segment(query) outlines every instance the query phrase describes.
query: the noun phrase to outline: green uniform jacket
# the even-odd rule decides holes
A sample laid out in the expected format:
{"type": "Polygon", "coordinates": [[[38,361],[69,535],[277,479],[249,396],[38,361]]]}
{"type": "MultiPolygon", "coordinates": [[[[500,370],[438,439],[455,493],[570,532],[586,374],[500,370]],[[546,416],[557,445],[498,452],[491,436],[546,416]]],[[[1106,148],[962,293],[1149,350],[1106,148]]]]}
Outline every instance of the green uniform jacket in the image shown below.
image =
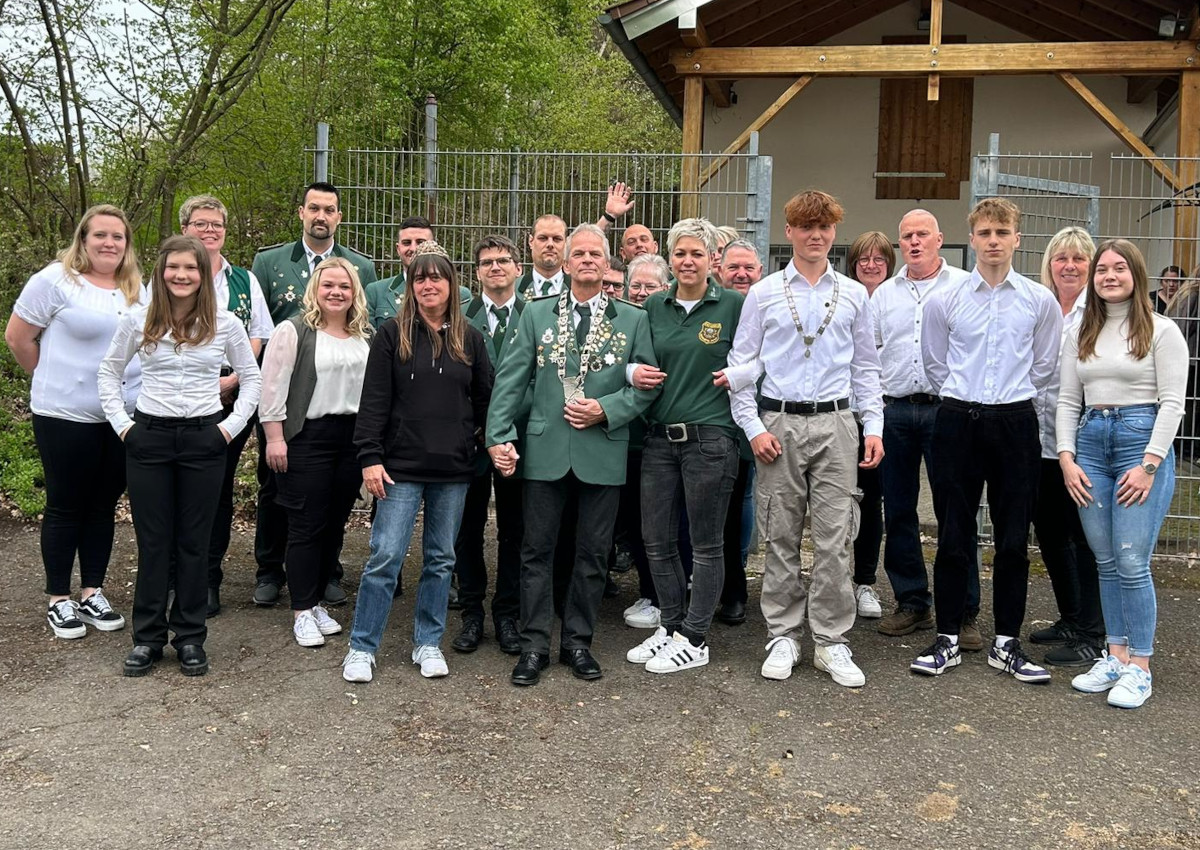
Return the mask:
{"type": "MultiPolygon", "coordinates": [[[[494,344],[488,325],[487,313],[481,296],[477,296],[463,303],[463,311],[469,325],[480,331],[484,338],[494,371],[498,371],[511,342],[517,331],[520,315],[527,305],[519,298],[515,299],[514,304],[515,315],[510,315],[504,336],[498,347],[494,344]]],[[[530,382],[516,419],[518,440],[523,438],[533,395],[533,384],[530,382]]],[[[490,457],[486,451],[480,451],[476,458],[476,475],[482,475],[488,472],[492,466],[490,457]]],[[[516,476],[520,476],[523,469],[523,458],[518,461],[516,476]]],[[[518,446],[518,453],[523,454],[522,450],[518,446]]]]}
{"type": "MultiPolygon", "coordinates": [[[[365,291],[369,320],[373,328],[377,330],[384,321],[397,315],[403,294],[406,290],[405,275],[402,273],[395,276],[376,281],[365,287],[365,291]]],[[[473,297],[470,288],[461,285],[459,289],[461,303],[465,309],[473,297]]],[[[485,326],[483,331],[486,338],[488,335],[485,326]]]]}
{"type": "MultiPolygon", "coordinates": [[[[260,284],[269,307],[271,318],[276,325],[300,313],[303,299],[310,275],[307,257],[302,240],[260,249],[256,255],[251,269],[260,284]]],[[[339,244],[335,244],[331,255],[349,260],[357,269],[361,283],[365,288],[377,279],[371,258],[355,250],[339,244]]]]}
{"type": "MultiPolygon", "coordinates": [[[[533,278],[533,271],[531,267],[518,280],[516,286],[517,295],[520,300],[529,301],[542,297],[540,293],[535,292],[532,288],[533,278]]],[[[563,277],[563,283],[564,287],[570,287],[570,276],[564,272],[563,277]]]]}
{"type": "MultiPolygon", "coordinates": [[[[636,390],[625,381],[625,368],[629,362],[656,365],[647,317],[641,308],[623,301],[609,300],[603,330],[607,336],[591,362],[584,385],[585,395],[600,402],[608,420],[583,430],[574,429],[563,417],[564,395],[556,366],[549,357],[557,331],[559,297],[545,297],[528,303],[497,372],[484,443],[490,447],[519,439],[518,419],[531,379],[533,383],[533,397],[522,450],[525,480],[555,481],[572,471],[583,483],[616,486],[624,483],[630,423],[645,411],[658,392],[636,390]]],[[[569,345],[566,373],[570,377],[579,373],[578,353],[569,345]]]]}

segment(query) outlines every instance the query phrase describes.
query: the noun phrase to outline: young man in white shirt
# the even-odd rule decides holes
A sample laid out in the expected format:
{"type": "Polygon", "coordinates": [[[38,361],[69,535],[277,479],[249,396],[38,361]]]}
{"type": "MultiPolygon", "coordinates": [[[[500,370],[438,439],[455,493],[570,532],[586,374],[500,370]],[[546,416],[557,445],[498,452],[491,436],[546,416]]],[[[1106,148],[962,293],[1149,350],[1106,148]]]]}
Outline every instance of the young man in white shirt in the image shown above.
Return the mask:
{"type": "Polygon", "coordinates": [[[1014,272],[1011,259],[1020,241],[1018,208],[1009,200],[992,198],[979,202],[969,215],[970,243],[977,256],[976,268],[965,281],[942,288],[926,303],[921,347],[926,373],[934,393],[942,397],[934,429],[933,493],[939,516],[939,537],[934,569],[937,637],[909,666],[913,672],[936,676],[960,664],[960,639],[970,571],[976,560],[976,516],[985,485],[994,531],[993,589],[996,637],[987,662],[1023,682],[1048,683],[1050,673],[1027,658],[1018,639],[1025,613],[1028,578],[1027,538],[1037,498],[1041,450],[1037,412],[1052,381],[1059,352],[1062,316],[1049,289],[1014,272]]]}
{"type": "MultiPolygon", "coordinates": [[[[897,601],[896,611],[879,621],[878,632],[896,637],[933,627],[932,598],[920,535],[918,511],[922,458],[928,475],[933,467],[934,425],[940,401],[926,376],[921,351],[924,306],[939,289],[965,281],[970,273],[950,265],[938,253],[944,241],[937,219],[927,210],[912,209],[899,222],[900,256],[903,264],[892,278],[880,285],[870,302],[881,363],[884,406],[883,446],[889,461],[880,467],[886,533],[883,563],[897,601]]],[[[970,571],[965,619],[960,634],[960,649],[979,651],[984,644],[975,621],[979,608],[978,568],[970,571]]]]}
{"type": "Polygon", "coordinates": [[[859,516],[855,494],[859,436],[849,399],[852,390],[862,414],[865,433],[864,467],[875,468],[883,458],[880,371],[865,286],[835,272],[827,257],[844,210],[832,196],[820,191],[803,191],[785,206],[787,236],[795,252],[785,271],[768,276],[748,290],[727,369],[717,373],[716,382],[731,389],[734,420],[750,440],[756,463],[757,524],[766,547],[761,606],[770,636],[762,675],[769,679],[786,680],[799,660],[798,640],[807,622],[816,644],[814,665],[845,687],[862,687],[866,678],[853,661],[845,636],[855,621],[856,606],[850,574],[850,556],[859,516]],[[811,582],[802,577],[800,547],[805,513],[811,514],[814,552],[811,582]],[[756,382],[762,374],[761,399],[756,401],[756,382]]]}

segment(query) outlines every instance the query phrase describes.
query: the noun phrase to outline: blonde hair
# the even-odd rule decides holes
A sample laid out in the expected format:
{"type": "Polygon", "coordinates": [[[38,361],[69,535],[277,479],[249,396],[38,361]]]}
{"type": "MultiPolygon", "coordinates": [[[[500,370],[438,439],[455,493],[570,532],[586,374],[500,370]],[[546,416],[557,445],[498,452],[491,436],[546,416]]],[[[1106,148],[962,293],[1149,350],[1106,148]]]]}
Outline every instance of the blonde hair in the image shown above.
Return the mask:
{"type": "Polygon", "coordinates": [[[322,261],[314,270],[302,299],[302,319],[308,327],[317,330],[326,325],[317,299],[320,282],[325,271],[332,268],[340,268],[348,273],[352,286],[352,302],[346,318],[346,330],[353,336],[366,340],[372,333],[367,310],[364,291],[356,267],[345,258],[331,256],[322,261]]]}
{"type": "Polygon", "coordinates": [[[1014,231],[1020,231],[1020,211],[1018,206],[1008,199],[992,197],[980,200],[971,211],[967,220],[969,231],[973,233],[978,222],[982,220],[988,220],[1012,227],[1014,231]]]}
{"type": "Polygon", "coordinates": [[[1057,300],[1059,296],[1057,285],[1053,279],[1051,264],[1054,255],[1066,251],[1077,251],[1084,256],[1091,257],[1096,253],[1095,245],[1090,235],[1084,228],[1076,226],[1068,226],[1057,232],[1048,243],[1043,256],[1040,271],[1040,282],[1051,290],[1057,300]]]}
{"type": "Polygon", "coordinates": [[[187,198],[180,207],[179,214],[179,224],[181,229],[187,226],[193,213],[198,210],[203,209],[215,210],[222,215],[222,224],[226,224],[228,219],[228,213],[224,204],[214,196],[203,194],[187,198]]]}
{"type": "Polygon", "coordinates": [[[207,250],[199,240],[192,236],[170,236],[160,244],[151,282],[151,299],[148,306],[141,349],[149,354],[169,332],[174,340],[174,347],[177,352],[185,345],[199,347],[212,341],[216,334],[217,307],[210,263],[207,250]],[[165,281],[166,264],[170,255],[175,253],[191,253],[196,260],[200,275],[200,286],[191,308],[185,316],[177,320],[173,314],[172,305],[175,299],[165,281]]]}
{"type": "Polygon", "coordinates": [[[1128,264],[1133,283],[1133,287],[1127,321],[1128,328],[1127,339],[1128,352],[1136,360],[1144,359],[1149,352],[1153,341],[1154,328],[1153,309],[1149,295],[1148,273],[1142,254],[1132,242],[1124,239],[1111,239],[1104,242],[1097,248],[1089,266],[1088,277],[1089,296],[1086,302],[1078,334],[1078,358],[1081,363],[1094,356],[1097,339],[1108,318],[1106,302],[1095,293],[1095,276],[1100,257],[1109,250],[1117,254],[1128,264]]]}
{"type": "Polygon", "coordinates": [[[87,274],[92,268],[86,252],[85,239],[90,232],[92,221],[99,216],[110,216],[121,220],[125,231],[125,243],[124,254],[114,275],[116,285],[125,297],[127,305],[131,306],[140,300],[142,276],[133,243],[131,226],[123,210],[113,205],[101,204],[90,207],[81,218],[74,232],[71,243],[58,256],[58,260],[63,264],[66,277],[75,284],[79,284],[78,276],[87,274]]]}

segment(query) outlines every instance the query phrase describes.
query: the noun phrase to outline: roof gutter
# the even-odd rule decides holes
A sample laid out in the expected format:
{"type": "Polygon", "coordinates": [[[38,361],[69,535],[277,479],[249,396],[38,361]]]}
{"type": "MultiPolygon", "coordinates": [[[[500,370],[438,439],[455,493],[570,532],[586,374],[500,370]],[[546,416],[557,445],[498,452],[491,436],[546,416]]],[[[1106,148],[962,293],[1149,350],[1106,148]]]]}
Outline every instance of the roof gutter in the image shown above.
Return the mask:
{"type": "Polygon", "coordinates": [[[677,126],[683,128],[683,112],[666,89],[663,83],[634,42],[627,38],[623,25],[609,14],[603,12],[598,18],[598,22],[608,33],[615,44],[637,72],[677,126]]]}

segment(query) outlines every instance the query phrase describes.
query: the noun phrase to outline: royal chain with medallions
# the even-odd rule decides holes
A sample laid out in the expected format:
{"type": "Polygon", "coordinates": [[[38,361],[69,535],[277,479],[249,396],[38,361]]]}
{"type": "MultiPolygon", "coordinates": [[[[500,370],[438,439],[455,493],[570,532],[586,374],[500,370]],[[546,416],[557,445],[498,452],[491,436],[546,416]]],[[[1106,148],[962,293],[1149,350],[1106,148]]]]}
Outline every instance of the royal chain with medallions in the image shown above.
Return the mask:
{"type": "Polygon", "coordinates": [[[579,353],[580,367],[578,375],[568,379],[566,375],[567,346],[575,346],[575,336],[571,320],[570,289],[565,287],[559,298],[559,314],[557,328],[557,341],[560,355],[557,359],[557,372],[564,389],[564,398],[568,402],[584,398],[584,382],[588,369],[588,363],[601,344],[601,329],[609,302],[606,294],[602,290],[596,308],[592,313],[590,326],[582,349],[579,353]]]}
{"type": "Polygon", "coordinates": [[[840,284],[835,274],[833,281],[833,292],[826,315],[814,334],[806,335],[795,304],[794,295],[791,290],[790,282],[786,280],[783,281],[784,294],[795,326],[805,345],[804,358],[811,358],[811,347],[819,337],[823,335],[830,323],[836,311],[840,293],[840,284]]]}

